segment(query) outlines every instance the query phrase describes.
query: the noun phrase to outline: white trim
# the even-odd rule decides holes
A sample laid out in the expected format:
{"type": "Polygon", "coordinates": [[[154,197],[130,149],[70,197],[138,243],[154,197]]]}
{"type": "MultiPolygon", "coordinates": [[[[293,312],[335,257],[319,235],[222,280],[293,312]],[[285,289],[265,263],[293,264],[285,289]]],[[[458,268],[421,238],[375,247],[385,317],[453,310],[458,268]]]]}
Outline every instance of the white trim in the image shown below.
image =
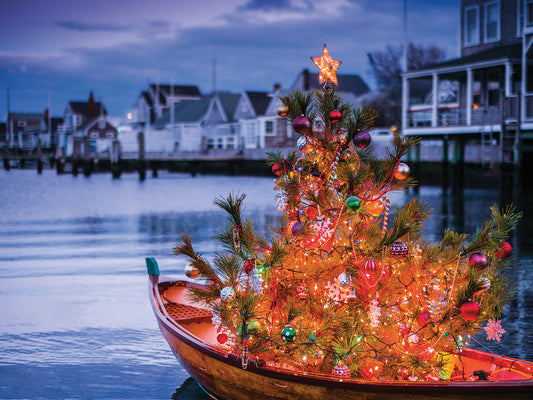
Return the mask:
{"type": "Polygon", "coordinates": [[[464,22],[463,26],[464,32],[464,36],[463,46],[468,47],[478,45],[480,44],[480,13],[479,6],[475,6],[465,7],[464,12],[464,22]],[[477,30],[476,34],[477,38],[475,38],[470,42],[467,41],[467,18],[468,12],[474,10],[475,10],[476,14],[476,20],[477,30]]]}
{"type": "Polygon", "coordinates": [[[491,43],[496,42],[501,40],[501,9],[500,0],[496,1],[493,1],[485,3],[484,12],[484,43],[491,43]],[[488,10],[489,6],[494,6],[492,5],[497,5],[497,33],[495,38],[488,39],[487,35],[488,15],[488,10]]]}
{"type": "Polygon", "coordinates": [[[479,125],[465,126],[443,127],[439,127],[435,128],[431,127],[409,128],[404,131],[403,134],[407,135],[428,136],[442,134],[475,134],[481,132],[481,128],[489,129],[493,132],[499,132],[501,129],[501,124],[495,124],[493,125],[479,125]]]}
{"type": "MultiPolygon", "coordinates": [[[[465,71],[469,68],[475,69],[479,69],[497,66],[504,65],[510,61],[510,58],[502,58],[504,59],[490,60],[466,64],[462,64],[448,67],[437,68],[420,71],[416,71],[410,72],[403,74],[407,79],[414,78],[429,76],[433,75],[433,73],[444,74],[465,71]]],[[[517,59],[515,60],[518,62],[521,60],[517,59]]]]}
{"type": "Polygon", "coordinates": [[[466,125],[471,127],[472,115],[473,92],[472,87],[473,89],[473,72],[472,68],[468,68],[467,71],[466,95],[466,125]]]}

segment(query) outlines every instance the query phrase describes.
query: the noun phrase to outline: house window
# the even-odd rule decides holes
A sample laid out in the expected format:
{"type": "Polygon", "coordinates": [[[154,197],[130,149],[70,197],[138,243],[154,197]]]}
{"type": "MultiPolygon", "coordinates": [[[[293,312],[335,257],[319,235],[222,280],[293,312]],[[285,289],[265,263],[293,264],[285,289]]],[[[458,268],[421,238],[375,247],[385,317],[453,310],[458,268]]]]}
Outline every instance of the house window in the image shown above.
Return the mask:
{"type": "Polygon", "coordinates": [[[97,132],[91,132],[90,134],[90,138],[93,139],[98,139],[99,137],[99,133],[97,132]]]}
{"type": "Polygon", "coordinates": [[[227,148],[229,149],[233,149],[234,147],[234,137],[227,137],[226,140],[227,144],[227,148]]]}
{"type": "Polygon", "coordinates": [[[21,127],[25,127],[26,125],[26,121],[24,120],[19,120],[18,122],[18,126],[21,127]]]}
{"type": "Polygon", "coordinates": [[[479,44],[479,7],[475,7],[465,8],[465,35],[464,42],[466,46],[469,46],[479,44]]]}
{"type": "Polygon", "coordinates": [[[74,119],[75,125],[76,126],[82,125],[81,124],[81,116],[79,115],[75,115],[74,119]]]}
{"type": "Polygon", "coordinates": [[[270,121],[265,121],[265,134],[268,135],[273,135],[274,133],[274,121],[268,120],[270,121]]]}
{"type": "Polygon", "coordinates": [[[207,149],[213,149],[214,147],[214,139],[211,138],[207,140],[207,149]]]}
{"type": "Polygon", "coordinates": [[[217,141],[217,147],[218,149],[222,149],[223,147],[223,138],[218,138],[217,141]]]}
{"type": "Polygon", "coordinates": [[[526,7],[526,15],[527,17],[526,22],[528,26],[529,26],[533,25],[533,0],[527,0],[526,7]]]}
{"type": "Polygon", "coordinates": [[[500,40],[500,2],[493,2],[491,3],[486,3],[485,8],[485,41],[488,42],[496,41],[500,40]]]}
{"type": "Polygon", "coordinates": [[[114,133],[112,132],[106,132],[106,137],[112,139],[115,137],[114,133]]]}
{"type": "Polygon", "coordinates": [[[104,120],[99,120],[98,123],[98,128],[101,129],[105,129],[106,125],[106,121],[104,120]]]}

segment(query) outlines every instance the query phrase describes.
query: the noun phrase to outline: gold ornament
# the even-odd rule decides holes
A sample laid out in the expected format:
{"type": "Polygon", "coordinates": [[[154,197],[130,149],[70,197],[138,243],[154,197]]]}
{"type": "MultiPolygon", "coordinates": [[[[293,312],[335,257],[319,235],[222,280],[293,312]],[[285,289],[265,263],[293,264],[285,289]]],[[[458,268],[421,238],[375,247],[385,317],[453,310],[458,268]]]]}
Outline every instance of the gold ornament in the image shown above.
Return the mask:
{"type": "Polygon", "coordinates": [[[335,73],[342,61],[334,60],[332,59],[327,48],[326,44],[324,44],[322,56],[320,57],[311,57],[312,60],[319,69],[320,71],[319,79],[320,83],[324,83],[325,81],[329,81],[338,86],[337,78],[335,73]]]}
{"type": "Polygon", "coordinates": [[[381,200],[377,200],[370,202],[366,203],[365,208],[368,213],[373,216],[376,217],[380,216],[383,212],[384,210],[384,206],[381,200]]]}
{"type": "Polygon", "coordinates": [[[289,108],[286,104],[282,104],[277,107],[277,112],[280,117],[286,117],[288,113],[289,109],[289,108]]]}
{"type": "Polygon", "coordinates": [[[400,163],[397,167],[394,172],[394,177],[399,180],[403,180],[407,178],[410,174],[410,168],[407,164],[403,163],[400,163]]]}

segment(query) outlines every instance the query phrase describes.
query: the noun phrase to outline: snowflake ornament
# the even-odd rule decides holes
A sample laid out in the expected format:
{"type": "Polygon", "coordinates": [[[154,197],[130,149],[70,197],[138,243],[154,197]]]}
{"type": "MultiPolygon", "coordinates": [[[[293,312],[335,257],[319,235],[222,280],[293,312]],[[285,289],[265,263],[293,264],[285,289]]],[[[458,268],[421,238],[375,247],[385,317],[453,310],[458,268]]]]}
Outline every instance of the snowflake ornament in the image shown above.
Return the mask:
{"type": "Polygon", "coordinates": [[[501,339],[501,336],[506,332],[501,326],[501,321],[499,320],[495,320],[491,318],[490,317],[487,326],[484,328],[487,333],[487,340],[495,340],[499,343],[501,339]]]}
{"type": "Polygon", "coordinates": [[[276,202],[277,210],[280,212],[282,212],[286,210],[287,206],[287,198],[286,194],[282,192],[278,192],[276,195],[276,202]]]}
{"type": "Polygon", "coordinates": [[[328,296],[337,303],[342,303],[346,301],[347,294],[343,289],[338,283],[334,282],[333,283],[328,281],[328,283],[324,286],[327,290],[328,296]]]}
{"type": "Polygon", "coordinates": [[[316,233],[317,238],[317,243],[321,245],[329,240],[334,233],[333,224],[329,218],[325,219],[323,216],[319,216],[315,222],[311,226],[312,230],[316,233]]]}
{"type": "Polygon", "coordinates": [[[251,272],[248,279],[248,283],[252,290],[258,294],[262,294],[262,280],[261,275],[255,267],[251,272]]]}

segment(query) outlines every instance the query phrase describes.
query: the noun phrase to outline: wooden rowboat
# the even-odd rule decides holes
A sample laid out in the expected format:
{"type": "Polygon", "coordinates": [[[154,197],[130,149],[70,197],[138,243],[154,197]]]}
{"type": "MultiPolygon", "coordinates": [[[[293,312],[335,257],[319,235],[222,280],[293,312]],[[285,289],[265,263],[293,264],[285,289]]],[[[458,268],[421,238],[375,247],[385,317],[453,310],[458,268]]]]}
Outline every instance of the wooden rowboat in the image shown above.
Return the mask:
{"type": "Polygon", "coordinates": [[[216,327],[212,324],[210,311],[190,302],[187,295],[189,288],[199,284],[162,277],[154,258],[146,258],[150,278],[149,285],[150,300],[161,331],[179,362],[202,387],[216,398],[241,400],[284,399],[328,400],[333,399],[392,399],[396,400],[451,399],[533,399],[533,363],[466,348],[460,354],[466,376],[480,375],[474,371],[490,371],[490,380],[421,382],[399,381],[364,380],[357,378],[340,379],[328,374],[308,373],[260,364],[251,360],[243,370],[241,357],[231,352],[231,348],[220,345],[216,339],[216,327]]]}

